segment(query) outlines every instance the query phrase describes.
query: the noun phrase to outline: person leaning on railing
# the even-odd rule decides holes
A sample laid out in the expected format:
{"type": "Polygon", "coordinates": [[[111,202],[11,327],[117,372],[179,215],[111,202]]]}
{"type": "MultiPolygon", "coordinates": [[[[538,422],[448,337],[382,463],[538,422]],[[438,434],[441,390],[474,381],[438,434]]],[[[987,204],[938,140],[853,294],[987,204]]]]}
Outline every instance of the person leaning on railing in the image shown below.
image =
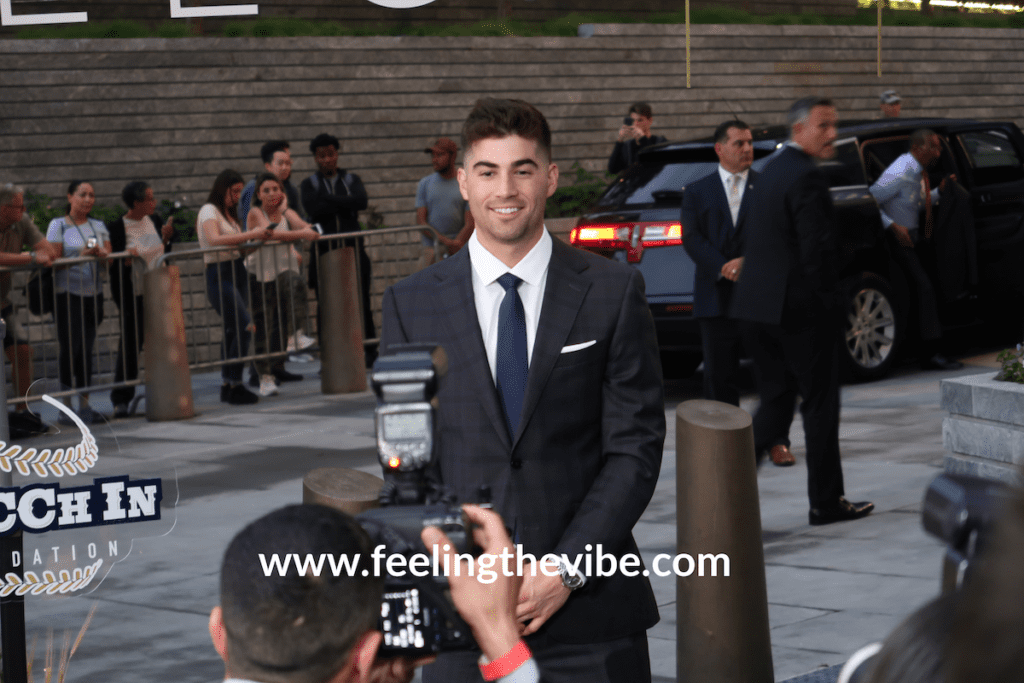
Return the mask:
{"type": "MultiPolygon", "coordinates": [[[[244,357],[253,328],[248,307],[248,280],[240,250],[204,252],[208,301],[221,316],[224,329],[222,348],[222,360],[244,357]]],[[[200,246],[205,249],[213,247],[238,246],[250,240],[266,240],[272,233],[265,228],[243,232],[237,221],[237,207],[244,184],[242,177],[237,171],[227,169],[217,176],[207,201],[200,210],[197,219],[197,230],[200,246]]],[[[221,401],[236,405],[257,403],[258,397],[242,385],[244,363],[238,362],[223,365],[222,373],[221,401]]]]}
{"type": "MultiPolygon", "coordinates": [[[[55,307],[54,312],[60,348],[59,359],[59,375],[61,383],[65,388],[74,388],[80,391],[78,416],[86,423],[102,423],[103,417],[90,408],[88,390],[92,375],[93,351],[97,328],[103,319],[103,298],[100,265],[90,261],[56,268],[54,274],[55,307]]],[[[46,238],[56,249],[57,256],[70,258],[91,256],[103,261],[112,251],[109,234],[103,222],[88,216],[95,202],[94,189],[90,183],[76,180],[69,183],[67,215],[52,220],[48,227],[46,238]]],[[[63,413],[60,418],[62,424],[71,424],[71,420],[63,413]]],[[[71,408],[71,396],[62,399],[71,408]]]]}
{"type": "MultiPolygon", "coordinates": [[[[255,347],[257,355],[283,351],[286,346],[285,340],[293,330],[297,348],[307,348],[315,342],[304,334],[308,292],[299,272],[301,257],[289,242],[301,240],[313,241],[319,234],[292,209],[288,207],[286,197],[279,179],[269,171],[257,176],[252,201],[252,207],[247,217],[248,231],[264,229],[272,232],[269,238],[285,243],[260,247],[246,257],[245,263],[251,277],[251,309],[255,325],[255,347]]],[[[263,397],[277,394],[277,381],[300,381],[303,376],[287,372],[283,358],[270,359],[262,358],[255,361],[260,380],[259,392],[263,397]]]]}
{"type": "MultiPolygon", "coordinates": [[[[55,253],[28,215],[24,212],[24,189],[11,184],[0,187],[0,266],[20,266],[29,264],[42,267],[50,265],[55,253]],[[26,246],[32,251],[21,251],[26,246]]],[[[4,349],[12,368],[14,384],[18,396],[26,396],[32,381],[32,351],[26,340],[17,337],[17,332],[21,330],[13,316],[13,306],[9,299],[12,284],[10,272],[2,272],[0,276],[0,315],[6,323],[6,332],[3,342],[4,349]]],[[[27,413],[29,407],[23,402],[17,405],[17,411],[27,413]]]]}
{"type": "MultiPolygon", "coordinates": [[[[161,227],[161,219],[156,213],[156,201],[151,187],[143,181],[132,181],[122,189],[122,199],[129,210],[123,217],[107,224],[112,247],[115,252],[127,251],[143,260],[148,268],[170,248],[170,241],[173,234],[173,218],[169,217],[161,227]]],[[[120,311],[121,334],[114,380],[116,384],[138,379],[138,355],[144,345],[144,310],[142,300],[144,285],[143,279],[146,269],[133,263],[133,258],[123,258],[110,263],[110,282],[112,296],[120,311]]],[[[115,418],[128,417],[129,405],[136,394],[135,385],[115,387],[110,394],[115,418]]]]}

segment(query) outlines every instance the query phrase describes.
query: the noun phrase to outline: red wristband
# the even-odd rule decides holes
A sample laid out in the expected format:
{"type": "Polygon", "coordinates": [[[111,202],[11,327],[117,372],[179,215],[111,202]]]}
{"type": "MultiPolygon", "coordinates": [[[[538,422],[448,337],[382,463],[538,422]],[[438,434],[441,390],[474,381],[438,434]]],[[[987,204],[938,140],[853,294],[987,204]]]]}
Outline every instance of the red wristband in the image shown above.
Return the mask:
{"type": "Polygon", "coordinates": [[[485,665],[480,665],[481,674],[484,680],[490,682],[510,674],[520,667],[526,661],[531,658],[532,654],[524,640],[519,640],[517,644],[508,652],[503,655],[499,658],[485,665]]]}

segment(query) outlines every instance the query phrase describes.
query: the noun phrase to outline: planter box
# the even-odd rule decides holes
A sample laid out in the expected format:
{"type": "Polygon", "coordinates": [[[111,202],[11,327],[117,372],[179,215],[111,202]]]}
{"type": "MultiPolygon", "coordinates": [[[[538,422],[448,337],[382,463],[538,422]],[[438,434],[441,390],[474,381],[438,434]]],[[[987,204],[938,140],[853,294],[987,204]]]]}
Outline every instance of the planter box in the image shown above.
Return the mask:
{"type": "Polygon", "coordinates": [[[950,413],[943,421],[943,442],[946,450],[945,471],[993,479],[1019,486],[1024,484],[1024,385],[1012,382],[996,381],[993,372],[940,381],[941,407],[950,413]]]}

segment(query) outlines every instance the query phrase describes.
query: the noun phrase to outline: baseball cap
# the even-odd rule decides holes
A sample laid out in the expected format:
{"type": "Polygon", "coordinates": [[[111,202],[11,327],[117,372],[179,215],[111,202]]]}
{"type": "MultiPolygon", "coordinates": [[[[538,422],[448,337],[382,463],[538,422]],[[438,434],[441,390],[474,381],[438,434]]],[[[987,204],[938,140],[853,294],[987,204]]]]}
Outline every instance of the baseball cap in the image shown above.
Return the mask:
{"type": "Polygon", "coordinates": [[[427,153],[431,153],[435,151],[443,152],[456,153],[458,150],[456,143],[448,137],[439,137],[432,147],[428,147],[423,150],[427,153]]]}
{"type": "Polygon", "coordinates": [[[880,102],[883,104],[895,104],[901,102],[901,99],[897,91],[893,90],[887,90],[882,92],[880,96],[880,102]]]}

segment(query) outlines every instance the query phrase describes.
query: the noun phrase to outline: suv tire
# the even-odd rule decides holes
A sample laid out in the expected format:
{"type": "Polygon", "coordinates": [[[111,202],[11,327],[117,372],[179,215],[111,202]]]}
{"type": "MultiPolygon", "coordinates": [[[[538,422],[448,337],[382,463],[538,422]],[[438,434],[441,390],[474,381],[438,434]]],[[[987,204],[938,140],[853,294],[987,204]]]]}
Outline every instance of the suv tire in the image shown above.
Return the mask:
{"type": "Polygon", "coordinates": [[[866,272],[843,281],[842,286],[844,310],[843,358],[850,374],[856,380],[875,380],[887,375],[895,359],[898,348],[902,343],[905,329],[889,283],[883,278],[873,273],[866,272]]]}

